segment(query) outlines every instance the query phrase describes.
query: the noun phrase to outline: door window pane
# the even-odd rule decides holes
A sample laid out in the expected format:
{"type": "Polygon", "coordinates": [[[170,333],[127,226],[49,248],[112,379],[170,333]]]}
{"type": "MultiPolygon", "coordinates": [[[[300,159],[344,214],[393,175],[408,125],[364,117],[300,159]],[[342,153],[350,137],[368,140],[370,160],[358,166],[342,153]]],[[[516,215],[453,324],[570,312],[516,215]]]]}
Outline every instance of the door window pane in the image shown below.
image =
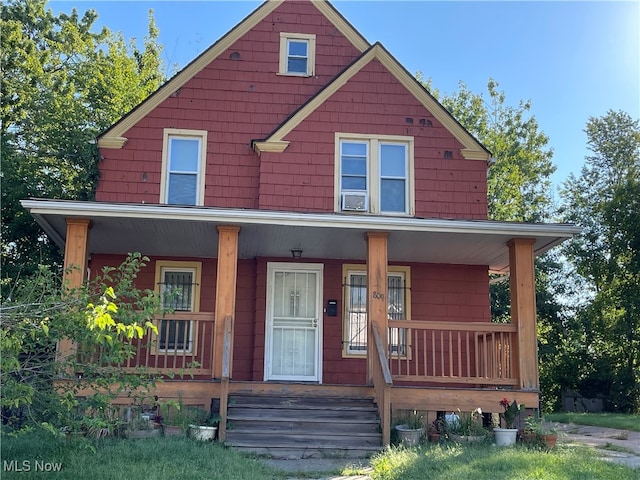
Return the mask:
{"type": "Polygon", "coordinates": [[[315,318],[316,314],[316,280],[315,273],[292,272],[276,272],[274,280],[274,318],[315,318]]]}
{"type": "Polygon", "coordinates": [[[314,377],[316,373],[318,322],[317,286],[318,274],[313,272],[285,271],[275,271],[273,275],[273,306],[271,360],[270,374],[275,376],[314,377]]]}

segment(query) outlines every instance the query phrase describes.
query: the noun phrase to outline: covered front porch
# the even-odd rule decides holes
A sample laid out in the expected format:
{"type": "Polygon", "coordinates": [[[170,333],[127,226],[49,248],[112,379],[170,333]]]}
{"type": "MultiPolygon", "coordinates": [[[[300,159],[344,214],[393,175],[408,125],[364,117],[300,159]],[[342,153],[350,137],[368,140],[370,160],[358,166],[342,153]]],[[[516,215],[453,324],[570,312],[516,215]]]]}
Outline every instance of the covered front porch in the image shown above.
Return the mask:
{"type": "MultiPolygon", "coordinates": [[[[186,403],[210,407],[211,399],[219,399],[221,421],[220,439],[224,441],[228,398],[234,394],[293,394],[302,396],[372,398],[377,406],[384,444],[389,443],[392,410],[413,409],[428,411],[469,410],[497,411],[506,390],[521,403],[537,405],[539,395],[533,258],[576,233],[572,226],[516,224],[498,222],[356,216],[186,207],[36,200],[22,202],[54,241],[65,248],[65,266],[81,266],[67,275],[71,286],[82,283],[89,256],[119,255],[136,250],[153,258],[182,257],[215,259],[215,284],[212,310],[174,313],[176,320],[189,320],[197,348],[158,348],[159,339],[150,336],[135,345],[137,354],[126,367],[144,365],[163,374],[181,372],[181,380],[169,379],[157,385],[157,395],[162,398],[175,398],[180,394],[186,403]],[[266,365],[248,380],[239,381],[235,364],[242,360],[234,346],[239,338],[237,294],[243,287],[238,274],[238,266],[249,259],[264,258],[274,262],[300,264],[301,260],[291,260],[291,250],[301,250],[304,260],[320,265],[327,261],[361,262],[366,272],[366,369],[359,382],[329,383],[322,377],[322,343],[316,360],[319,373],[315,382],[286,381],[269,378],[266,365]],[[488,272],[509,273],[511,289],[511,323],[499,324],[488,321],[439,321],[419,309],[401,319],[390,318],[388,307],[388,276],[390,264],[477,266],[488,272]]],[[[268,346],[258,341],[253,344],[252,361],[259,364],[267,357],[268,346]]],[[[268,284],[256,287],[257,304],[262,302],[267,312],[268,284]]],[[[61,344],[59,354],[74,354],[73,344],[61,344]]],[[[325,297],[319,294],[320,317],[326,314],[325,297]]]]}

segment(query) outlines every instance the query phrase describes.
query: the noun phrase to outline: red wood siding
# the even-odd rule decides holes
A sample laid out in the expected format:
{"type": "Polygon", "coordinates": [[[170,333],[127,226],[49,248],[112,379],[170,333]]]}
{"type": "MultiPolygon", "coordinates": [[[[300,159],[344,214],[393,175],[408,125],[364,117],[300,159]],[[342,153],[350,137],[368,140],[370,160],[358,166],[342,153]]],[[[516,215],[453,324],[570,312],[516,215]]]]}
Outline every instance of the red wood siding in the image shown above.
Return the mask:
{"type": "MultiPolygon", "coordinates": [[[[489,292],[486,267],[430,264],[411,264],[411,281],[412,319],[426,321],[471,322],[490,322],[489,292]]],[[[290,259],[273,259],[259,258],[238,261],[238,280],[234,336],[233,379],[262,381],[264,373],[267,262],[273,261],[286,262],[290,259]]],[[[343,293],[342,264],[355,262],[336,260],[318,260],[310,259],[306,262],[324,262],[324,276],[323,307],[330,298],[338,300],[338,315],[334,317],[323,315],[323,384],[362,384],[366,382],[366,362],[364,358],[342,358],[343,316],[343,293]]],[[[202,261],[201,311],[213,312],[215,300],[216,259],[161,258],[166,260],[202,261]]],[[[105,266],[118,266],[125,256],[111,255],[95,255],[91,261],[92,278],[105,266]]],[[[155,258],[137,276],[137,287],[153,289],[155,276],[155,258]]],[[[212,354],[209,350],[203,353],[207,357],[212,354]]]]}
{"type": "MultiPolygon", "coordinates": [[[[202,266],[201,275],[200,298],[200,306],[199,311],[204,312],[214,312],[215,308],[215,299],[216,273],[217,263],[216,259],[184,257],[153,257],[147,264],[138,274],[136,280],[136,286],[141,289],[146,289],[155,290],[155,264],[156,260],[170,261],[192,261],[201,262],[202,266]]],[[[101,273],[104,266],[116,267],[122,263],[126,257],[118,255],[93,255],[89,265],[91,269],[91,277],[94,278],[101,273]]]]}
{"type": "Polygon", "coordinates": [[[464,159],[459,152],[464,147],[377,61],[373,61],[355,76],[292,131],[285,139],[292,142],[284,153],[263,153],[261,157],[259,208],[281,210],[332,212],[334,208],[335,159],[335,132],[375,135],[396,135],[413,137],[415,142],[414,155],[416,217],[428,217],[469,219],[487,219],[486,162],[464,159]],[[452,158],[444,158],[446,152],[451,152],[452,158]]]}
{"type": "Polygon", "coordinates": [[[233,380],[244,381],[253,381],[254,343],[256,327],[255,317],[256,305],[256,260],[238,260],[238,272],[236,296],[236,312],[234,330],[233,361],[233,380]]]}
{"type": "Polygon", "coordinates": [[[251,140],[263,138],[360,54],[309,2],[285,2],[264,20],[126,133],[127,144],[120,150],[102,149],[101,177],[96,194],[97,201],[159,203],[163,128],[208,130],[205,200],[205,206],[248,208],[257,208],[259,169],[259,159],[251,147],[251,140]],[[316,34],[316,71],[313,77],[305,78],[276,75],[279,59],[280,32],[316,34]]]}
{"type": "Polygon", "coordinates": [[[478,266],[429,264],[427,265],[412,265],[411,274],[412,296],[412,319],[423,321],[466,322],[490,322],[490,300],[487,267],[478,266]]]}
{"type": "Polygon", "coordinates": [[[255,314],[254,346],[253,367],[252,375],[254,381],[262,381],[264,377],[265,334],[266,322],[266,302],[267,280],[267,260],[263,258],[256,258],[256,291],[255,314]]]}
{"type": "MultiPolygon", "coordinates": [[[[487,267],[431,264],[411,264],[411,281],[412,319],[424,321],[475,322],[490,322],[490,310],[487,267]]],[[[323,383],[332,384],[362,384],[366,382],[366,358],[342,358],[343,316],[343,290],[342,267],[343,263],[355,263],[341,260],[321,260],[307,259],[309,263],[319,262],[324,264],[324,277],[323,306],[330,299],[336,299],[338,303],[338,316],[330,317],[325,314],[323,320],[323,383]]],[[[253,380],[262,382],[264,370],[267,262],[274,261],[286,261],[290,259],[271,259],[259,258],[256,264],[256,297],[253,368],[253,380]]],[[[239,374],[234,363],[234,378],[239,374]]],[[[239,292],[244,287],[239,283],[239,292]]]]}

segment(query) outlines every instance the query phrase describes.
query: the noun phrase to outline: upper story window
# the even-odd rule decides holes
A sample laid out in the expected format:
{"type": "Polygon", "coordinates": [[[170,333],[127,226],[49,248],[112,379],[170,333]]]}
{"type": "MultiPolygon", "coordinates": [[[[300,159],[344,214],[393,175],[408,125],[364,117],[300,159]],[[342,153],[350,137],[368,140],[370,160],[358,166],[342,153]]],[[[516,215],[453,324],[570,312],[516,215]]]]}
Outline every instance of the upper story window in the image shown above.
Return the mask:
{"type": "Polygon", "coordinates": [[[164,129],[163,162],[161,186],[161,203],[184,205],[204,205],[204,189],[207,131],[202,131],[171,129],[164,129]]]}
{"type": "Polygon", "coordinates": [[[395,215],[414,215],[413,137],[383,136],[371,137],[359,135],[336,134],[336,190],[338,194],[335,200],[335,211],[358,212],[395,215]]]}
{"type": "Polygon", "coordinates": [[[312,34],[297,34],[280,32],[279,75],[304,76],[313,76],[315,68],[315,43],[316,37],[312,34]]]}

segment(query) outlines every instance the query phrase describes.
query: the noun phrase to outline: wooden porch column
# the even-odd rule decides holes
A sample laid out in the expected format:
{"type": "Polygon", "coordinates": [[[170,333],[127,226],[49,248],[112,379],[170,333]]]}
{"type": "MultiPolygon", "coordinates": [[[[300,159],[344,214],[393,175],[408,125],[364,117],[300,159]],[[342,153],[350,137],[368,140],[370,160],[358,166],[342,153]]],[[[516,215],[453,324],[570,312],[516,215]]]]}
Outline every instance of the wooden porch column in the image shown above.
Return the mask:
{"type": "Polygon", "coordinates": [[[232,375],[233,332],[235,320],[235,310],[237,275],[238,241],[239,226],[218,226],[218,251],[215,308],[214,338],[213,353],[213,379],[222,377],[225,324],[225,317],[231,316],[231,337],[229,374],[232,375]]]}
{"type": "MultiPolygon", "coordinates": [[[[85,280],[88,258],[88,248],[90,221],[88,219],[66,218],[67,227],[64,260],[63,285],[69,289],[79,288],[85,280]]],[[[76,347],[75,343],[68,339],[62,339],[58,341],[56,356],[58,360],[68,358],[76,353],[76,347]]]]}
{"type": "Polygon", "coordinates": [[[366,232],[367,248],[367,346],[367,380],[371,384],[373,372],[372,363],[378,359],[372,354],[374,342],[372,331],[372,321],[377,322],[382,343],[385,349],[384,354],[388,359],[388,319],[387,296],[388,282],[387,278],[388,260],[387,248],[388,232],[366,232]]]}
{"type": "Polygon", "coordinates": [[[509,248],[510,282],[511,322],[517,326],[517,340],[514,357],[521,390],[539,390],[539,381],[537,343],[535,280],[533,247],[536,241],[532,239],[512,239],[507,244],[509,248]]]}

